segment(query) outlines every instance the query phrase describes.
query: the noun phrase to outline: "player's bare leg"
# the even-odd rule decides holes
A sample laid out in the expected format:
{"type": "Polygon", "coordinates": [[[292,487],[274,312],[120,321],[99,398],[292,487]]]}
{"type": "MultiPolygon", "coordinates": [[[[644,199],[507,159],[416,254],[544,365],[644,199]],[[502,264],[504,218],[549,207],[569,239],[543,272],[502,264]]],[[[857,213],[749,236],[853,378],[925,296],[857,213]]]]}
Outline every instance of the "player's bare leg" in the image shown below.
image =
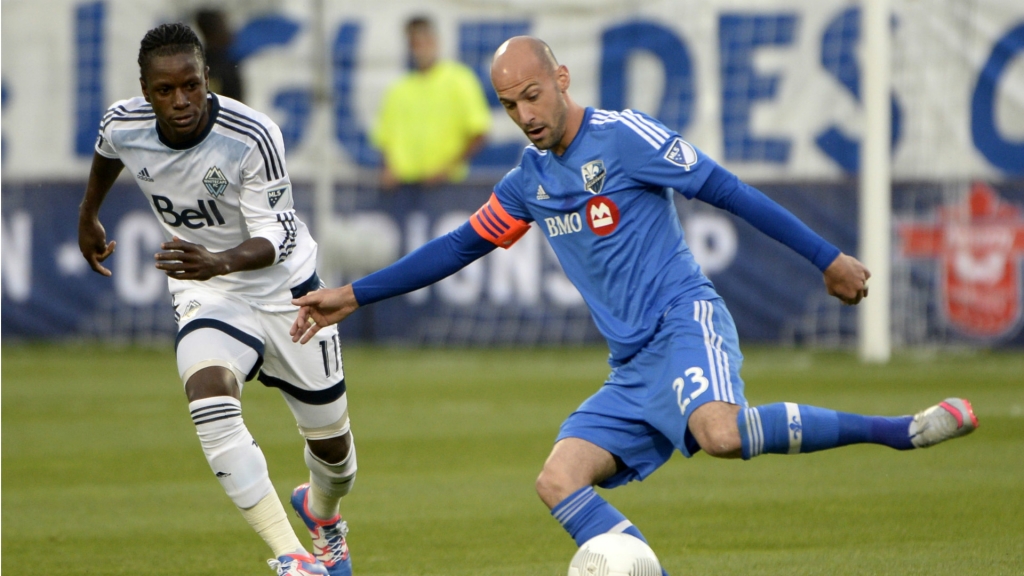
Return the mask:
{"type": "Polygon", "coordinates": [[[556,443],[536,481],[536,489],[542,501],[551,509],[564,500],[571,494],[582,488],[592,486],[613,475],[617,467],[614,456],[605,450],[589,442],[576,438],[566,438],[556,443]]]}
{"type": "Polygon", "coordinates": [[[739,458],[741,454],[741,439],[737,421],[740,406],[719,401],[715,401],[702,405],[691,414],[688,423],[689,430],[704,452],[712,456],[724,458],[739,458]]]}
{"type": "Polygon", "coordinates": [[[213,365],[198,370],[188,377],[185,388],[189,401],[189,408],[204,452],[213,471],[229,496],[247,521],[264,540],[279,559],[290,554],[299,554],[293,560],[300,563],[308,556],[291,527],[281,502],[270,481],[265,458],[261,450],[245,426],[241,416],[240,393],[236,375],[225,366],[213,365]]]}
{"type": "Polygon", "coordinates": [[[619,463],[611,453],[590,442],[577,438],[570,437],[557,441],[536,482],[536,488],[539,496],[550,509],[552,514],[562,525],[579,546],[596,535],[609,532],[626,533],[647,542],[639,529],[594,491],[593,486],[612,476],[618,471],[619,463]]]}

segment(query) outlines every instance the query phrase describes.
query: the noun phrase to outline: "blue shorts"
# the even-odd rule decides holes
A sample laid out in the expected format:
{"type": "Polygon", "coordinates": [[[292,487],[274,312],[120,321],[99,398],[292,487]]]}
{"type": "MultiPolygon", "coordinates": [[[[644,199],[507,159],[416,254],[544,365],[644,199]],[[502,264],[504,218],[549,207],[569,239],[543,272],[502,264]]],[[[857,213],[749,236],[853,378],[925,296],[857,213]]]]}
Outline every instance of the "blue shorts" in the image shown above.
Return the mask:
{"type": "Polygon", "coordinates": [[[669,459],[674,449],[689,457],[700,449],[688,428],[688,419],[695,409],[708,402],[719,401],[746,406],[740,372],[742,357],[733,320],[721,299],[681,303],[665,313],[651,341],[626,363],[614,368],[608,379],[599,391],[590,397],[562,424],[557,440],[571,437],[583,439],[605,449],[623,462],[626,467],[598,485],[610,488],[646,478],[669,459]]]}

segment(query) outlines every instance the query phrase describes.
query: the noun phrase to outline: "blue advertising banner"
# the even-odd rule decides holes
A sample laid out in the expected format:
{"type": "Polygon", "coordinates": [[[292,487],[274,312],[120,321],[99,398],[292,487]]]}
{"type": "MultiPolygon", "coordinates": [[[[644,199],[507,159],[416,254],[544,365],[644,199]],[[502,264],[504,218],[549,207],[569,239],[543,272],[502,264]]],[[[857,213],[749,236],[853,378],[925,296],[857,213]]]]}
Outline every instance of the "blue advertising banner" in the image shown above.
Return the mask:
{"type": "MultiPolygon", "coordinates": [[[[848,0],[747,2],[709,0],[692,5],[673,0],[521,0],[513,3],[484,0],[390,0],[386,2],[183,2],[179,0],[4,0],[3,9],[2,131],[5,180],[85,179],[99,122],[110,103],[139,94],[137,54],[144,33],[161,22],[194,21],[196,8],[222,9],[234,39],[222,56],[237,65],[248,105],[269,115],[282,129],[292,177],[314,180],[326,154],[340,178],[355,179],[358,170],[377,166],[381,158],[369,139],[390,86],[407,74],[408,56],[402,30],[407,19],[426,11],[437,21],[442,59],[462,62],[476,74],[488,98],[493,122],[485,149],[474,159],[476,170],[504,172],[514,163],[526,141],[506,117],[490,85],[489,70],[493,52],[509,37],[526,34],[545,39],[571,72],[573,97],[582,104],[615,110],[631,108],[654,116],[746,180],[778,183],[796,180],[839,181],[857,173],[863,129],[862,74],[874,65],[863,57],[860,3],[848,0]],[[317,91],[326,89],[331,108],[315,114],[317,91]],[[329,136],[316,134],[326,120],[329,136]]],[[[896,180],[947,178],[1000,179],[1024,175],[1024,66],[1024,3],[1017,0],[967,2],[892,1],[892,172],[896,180]]]]}
{"type": "MultiPolygon", "coordinates": [[[[108,279],[89,270],[77,247],[77,206],[82,194],[81,184],[4,184],[2,208],[2,337],[6,339],[92,339],[141,343],[173,339],[175,326],[164,276],[153,267],[153,256],[164,237],[151,211],[133,185],[118,183],[108,196],[100,214],[110,239],[117,240],[117,250],[108,262],[114,276],[108,279]]],[[[893,330],[896,345],[957,343],[991,346],[1024,346],[1021,260],[1024,255],[1024,184],[962,185],[906,184],[894,191],[895,222],[894,237],[893,330]]],[[[499,250],[434,286],[361,309],[342,325],[345,338],[427,345],[487,345],[601,342],[580,295],[566,278],[540,230],[532,230],[509,251],[499,250]]],[[[819,271],[800,257],[729,214],[677,196],[679,212],[691,250],[730,307],[743,341],[836,345],[851,343],[856,329],[855,310],[826,295],[819,271]]],[[[341,272],[326,280],[333,285],[356,279],[463,223],[489,196],[491,188],[467,185],[440,189],[407,189],[388,193],[365,189],[338,189],[338,225],[313,231],[323,252],[341,272]]],[[[760,188],[845,252],[856,254],[857,207],[855,185],[851,184],[769,184],[760,188]]],[[[300,215],[312,225],[311,189],[298,184],[295,195],[300,215]]]]}

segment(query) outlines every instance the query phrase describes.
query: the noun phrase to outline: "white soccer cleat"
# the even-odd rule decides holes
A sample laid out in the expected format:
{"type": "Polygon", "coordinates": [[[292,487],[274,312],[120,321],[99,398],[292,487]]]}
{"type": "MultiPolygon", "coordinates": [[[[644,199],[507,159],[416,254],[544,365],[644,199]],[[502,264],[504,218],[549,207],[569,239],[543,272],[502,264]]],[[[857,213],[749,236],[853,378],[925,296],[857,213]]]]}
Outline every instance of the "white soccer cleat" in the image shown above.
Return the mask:
{"type": "Polygon", "coordinates": [[[965,399],[955,398],[949,398],[944,401],[915,415],[909,427],[909,434],[912,444],[917,448],[924,448],[937,444],[946,440],[966,435],[974,431],[979,424],[969,401],[965,399]]]}

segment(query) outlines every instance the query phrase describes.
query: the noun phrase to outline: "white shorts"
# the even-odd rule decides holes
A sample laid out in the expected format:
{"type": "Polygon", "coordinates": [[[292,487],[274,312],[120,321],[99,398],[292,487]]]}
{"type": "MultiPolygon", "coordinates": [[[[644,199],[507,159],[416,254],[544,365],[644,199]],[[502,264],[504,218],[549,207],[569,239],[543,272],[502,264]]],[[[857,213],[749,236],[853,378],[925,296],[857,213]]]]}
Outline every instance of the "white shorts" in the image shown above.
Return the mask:
{"type": "Polygon", "coordinates": [[[239,298],[217,291],[196,287],[176,294],[172,299],[178,324],[178,333],[175,344],[179,374],[184,381],[199,368],[216,365],[231,369],[239,379],[240,389],[243,382],[256,378],[266,386],[278,388],[291,409],[304,436],[313,439],[335,437],[349,430],[346,389],[340,340],[336,326],[323,327],[306,345],[292,343],[289,331],[299,309],[292,307],[277,307],[274,312],[255,306],[239,298]]]}

